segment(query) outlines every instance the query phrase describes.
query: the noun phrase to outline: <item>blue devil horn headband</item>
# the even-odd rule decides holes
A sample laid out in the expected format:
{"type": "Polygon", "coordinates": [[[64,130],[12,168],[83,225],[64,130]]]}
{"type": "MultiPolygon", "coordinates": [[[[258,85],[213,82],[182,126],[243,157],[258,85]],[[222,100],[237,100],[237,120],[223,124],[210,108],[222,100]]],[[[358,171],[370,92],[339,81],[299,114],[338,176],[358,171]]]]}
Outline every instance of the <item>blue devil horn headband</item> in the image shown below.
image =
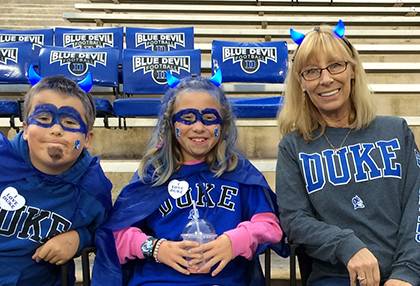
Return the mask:
{"type": "Polygon", "coordinates": [[[222,84],[222,74],[221,69],[217,69],[213,76],[209,79],[212,83],[218,87],[222,84]]]}
{"type": "MultiPolygon", "coordinates": [[[[93,85],[93,79],[91,73],[89,72],[84,79],[78,82],[77,83],[80,88],[85,92],[88,93],[91,89],[93,85]]],[[[42,80],[42,78],[35,70],[32,64],[29,67],[28,73],[28,77],[29,81],[32,86],[36,84],[40,81],[42,80]]]]}
{"type": "Polygon", "coordinates": [[[88,72],[88,73],[84,79],[78,82],[77,83],[81,89],[85,91],[87,94],[90,91],[93,85],[93,81],[92,76],[90,72],[88,72]]]}
{"type": "Polygon", "coordinates": [[[340,19],[334,28],[333,31],[336,36],[340,38],[343,38],[345,33],[345,27],[344,22],[340,19]]]}
{"type": "MultiPolygon", "coordinates": [[[[172,74],[170,70],[168,70],[167,69],[166,74],[167,83],[170,88],[175,88],[179,83],[180,81],[181,80],[173,75],[172,74]]],[[[214,85],[218,87],[221,85],[222,81],[222,73],[220,69],[217,69],[214,75],[210,78],[209,79],[214,85]]]]}
{"type": "Polygon", "coordinates": [[[300,45],[302,42],[305,36],[306,35],[297,31],[292,28],[290,28],[290,35],[293,41],[298,45],[300,45]]]}
{"type": "Polygon", "coordinates": [[[42,80],[42,79],[38,73],[35,70],[32,64],[29,67],[28,74],[28,78],[32,86],[36,84],[40,81],[42,80]]]}
{"type": "Polygon", "coordinates": [[[178,84],[180,81],[180,79],[172,75],[171,71],[169,70],[167,70],[166,73],[166,77],[168,86],[171,88],[175,88],[178,84]]]}
{"type": "MultiPolygon", "coordinates": [[[[304,39],[305,38],[305,34],[299,32],[291,28],[290,31],[290,35],[293,41],[298,45],[300,45],[304,39]]],[[[344,22],[340,19],[334,28],[333,31],[336,36],[340,38],[343,38],[345,33],[345,27],[344,22]]]]}

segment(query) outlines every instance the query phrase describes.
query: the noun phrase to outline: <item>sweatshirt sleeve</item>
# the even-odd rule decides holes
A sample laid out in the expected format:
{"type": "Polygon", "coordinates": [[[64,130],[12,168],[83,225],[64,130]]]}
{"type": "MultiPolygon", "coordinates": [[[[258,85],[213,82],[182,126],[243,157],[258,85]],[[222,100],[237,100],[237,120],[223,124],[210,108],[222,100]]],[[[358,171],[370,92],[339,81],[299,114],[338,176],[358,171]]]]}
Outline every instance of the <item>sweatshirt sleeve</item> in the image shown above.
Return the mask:
{"type": "Polygon", "coordinates": [[[354,233],[351,229],[343,229],[337,226],[328,224],[319,220],[316,215],[311,205],[306,189],[302,173],[299,167],[297,156],[293,154],[292,144],[287,141],[292,139],[288,136],[283,139],[279,146],[278,158],[276,170],[276,190],[280,214],[280,220],[283,228],[286,234],[293,243],[302,244],[309,255],[320,260],[335,264],[339,261],[346,265],[351,257],[358,251],[366,246],[354,233]]]}
{"type": "Polygon", "coordinates": [[[392,272],[390,278],[402,280],[410,283],[413,285],[420,285],[420,195],[420,153],[415,143],[414,136],[404,120],[403,128],[405,135],[405,146],[400,147],[405,151],[406,159],[406,166],[403,166],[403,182],[401,188],[401,198],[402,215],[401,222],[399,226],[397,247],[394,256],[394,260],[392,266],[392,272]]]}
{"type": "Polygon", "coordinates": [[[258,213],[253,216],[250,221],[241,222],[236,228],[225,232],[231,241],[233,250],[233,256],[236,257],[240,255],[250,260],[253,256],[259,244],[267,243],[274,243],[279,242],[282,236],[282,231],[277,218],[274,213],[258,213]]]}
{"type": "Polygon", "coordinates": [[[147,240],[147,235],[141,231],[141,229],[134,227],[130,227],[114,232],[114,236],[117,253],[119,260],[120,264],[124,264],[130,260],[138,258],[140,259],[144,259],[144,256],[141,250],[141,245],[147,240]]]}

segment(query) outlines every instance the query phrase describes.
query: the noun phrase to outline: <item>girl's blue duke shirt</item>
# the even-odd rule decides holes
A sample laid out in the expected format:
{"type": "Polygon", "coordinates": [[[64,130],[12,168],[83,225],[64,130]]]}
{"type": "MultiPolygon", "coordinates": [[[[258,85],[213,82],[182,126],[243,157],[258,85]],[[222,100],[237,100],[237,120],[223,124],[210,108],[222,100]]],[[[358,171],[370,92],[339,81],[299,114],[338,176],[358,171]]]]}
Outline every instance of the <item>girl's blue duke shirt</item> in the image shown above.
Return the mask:
{"type": "MultiPolygon", "coordinates": [[[[37,248],[57,234],[73,230],[78,232],[80,240],[79,251],[84,247],[92,245],[95,230],[105,219],[111,207],[111,191],[112,185],[103,172],[96,157],[91,157],[85,149],[78,159],[70,169],[59,175],[47,175],[35,169],[30,162],[28,147],[20,132],[11,142],[0,133],[0,196],[6,188],[14,188],[20,196],[24,197],[26,203],[18,209],[8,210],[0,208],[0,266],[0,285],[44,285],[57,285],[60,280],[60,267],[43,261],[37,263],[31,258],[37,248]]],[[[70,279],[74,277],[73,272],[70,279]]]]}
{"type": "MultiPolygon", "coordinates": [[[[248,160],[241,158],[236,169],[225,173],[216,179],[206,163],[182,166],[165,184],[155,187],[141,181],[136,173],[132,181],[122,191],[114,206],[108,222],[98,230],[96,240],[98,249],[94,267],[92,285],[126,285],[130,279],[129,285],[195,285],[244,285],[243,281],[250,280],[251,276],[256,280],[254,285],[261,285],[258,257],[252,261],[248,261],[242,257],[238,257],[231,261],[221,273],[214,278],[209,275],[194,275],[186,276],[163,264],[159,264],[149,260],[136,260],[121,266],[118,261],[112,232],[131,226],[137,226],[147,233],[160,238],[162,237],[172,240],[180,240],[180,234],[188,219],[188,212],[192,207],[188,205],[188,194],[200,204],[196,190],[201,185],[203,191],[206,184],[211,184],[214,189],[207,193],[207,207],[199,207],[200,215],[203,216],[215,226],[216,233],[220,235],[225,231],[236,227],[241,221],[248,220],[254,213],[269,212],[277,213],[277,207],[275,197],[263,176],[248,160]],[[171,198],[168,192],[168,183],[172,180],[187,180],[192,191],[178,200],[171,198]],[[209,198],[215,205],[223,201],[227,205],[220,207],[220,204],[209,209],[209,198]],[[233,195],[235,187],[239,190],[238,195],[233,195]],[[224,193],[223,188],[231,189],[224,193]],[[223,280],[223,284],[217,283],[223,280]]],[[[268,245],[261,245],[256,254],[261,253],[268,245]]]]}

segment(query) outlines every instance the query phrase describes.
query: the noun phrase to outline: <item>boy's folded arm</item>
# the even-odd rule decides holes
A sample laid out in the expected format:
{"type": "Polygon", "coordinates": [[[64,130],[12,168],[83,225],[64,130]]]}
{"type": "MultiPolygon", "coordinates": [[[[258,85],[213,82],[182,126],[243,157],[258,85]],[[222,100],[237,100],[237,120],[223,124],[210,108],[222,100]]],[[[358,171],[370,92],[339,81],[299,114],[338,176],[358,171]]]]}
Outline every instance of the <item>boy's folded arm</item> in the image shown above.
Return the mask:
{"type": "Polygon", "coordinates": [[[91,233],[91,232],[88,227],[80,227],[75,229],[79,236],[79,245],[77,251],[77,256],[81,254],[81,251],[85,248],[93,245],[93,236],[91,233]]]}
{"type": "Polygon", "coordinates": [[[53,237],[36,249],[35,253],[33,254],[32,259],[38,262],[41,260],[54,264],[63,264],[73,258],[77,251],[79,244],[79,234],[74,230],[70,230],[70,231],[59,234],[53,237]]]}

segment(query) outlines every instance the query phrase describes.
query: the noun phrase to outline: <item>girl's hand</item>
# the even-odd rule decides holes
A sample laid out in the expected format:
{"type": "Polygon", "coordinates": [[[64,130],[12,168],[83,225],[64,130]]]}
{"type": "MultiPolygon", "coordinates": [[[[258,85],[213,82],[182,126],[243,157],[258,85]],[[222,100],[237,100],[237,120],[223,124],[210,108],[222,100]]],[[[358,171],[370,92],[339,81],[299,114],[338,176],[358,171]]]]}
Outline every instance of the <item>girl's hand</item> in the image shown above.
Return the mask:
{"type": "Polygon", "coordinates": [[[199,267],[196,273],[206,273],[210,272],[210,268],[217,264],[218,264],[217,268],[210,275],[215,276],[221,272],[224,268],[233,258],[233,253],[232,244],[229,237],[224,234],[218,237],[214,240],[210,242],[203,244],[198,247],[192,249],[189,251],[193,254],[201,255],[201,259],[195,259],[190,261],[191,267],[197,267],[197,265],[204,263],[201,267],[199,267]]]}
{"type": "Polygon", "coordinates": [[[199,246],[199,243],[191,241],[172,241],[165,240],[161,244],[158,250],[157,258],[160,262],[165,264],[179,272],[186,275],[190,274],[190,270],[186,270],[190,267],[189,261],[187,260],[194,259],[199,259],[203,256],[200,254],[196,254],[189,252],[189,249],[199,246]]]}

